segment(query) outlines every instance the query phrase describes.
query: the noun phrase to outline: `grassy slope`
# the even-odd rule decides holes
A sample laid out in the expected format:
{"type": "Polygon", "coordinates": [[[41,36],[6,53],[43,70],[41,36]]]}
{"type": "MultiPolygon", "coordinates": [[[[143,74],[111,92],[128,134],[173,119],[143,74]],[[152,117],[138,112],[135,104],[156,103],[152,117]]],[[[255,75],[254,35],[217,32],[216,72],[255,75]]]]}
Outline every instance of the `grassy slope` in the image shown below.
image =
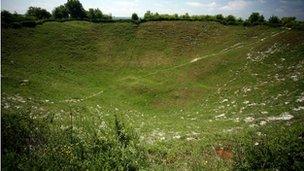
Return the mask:
{"type": "Polygon", "coordinates": [[[256,127],[269,116],[278,116],[287,111],[295,117],[291,122],[301,123],[303,110],[293,110],[304,104],[298,100],[304,95],[303,65],[304,39],[303,32],[262,27],[247,28],[236,26],[223,26],[216,23],[192,22],[149,22],[136,26],[129,23],[96,24],[84,22],[69,22],[63,23],[49,22],[35,28],[5,29],[2,34],[2,109],[5,113],[6,108],[28,107],[42,117],[54,117],[53,128],[60,129],[69,124],[69,111],[75,113],[75,127],[93,133],[104,121],[112,123],[114,113],[124,118],[126,122],[138,132],[147,147],[161,151],[166,151],[167,155],[157,158],[158,154],[153,154],[155,164],[170,167],[192,167],[196,165],[205,164],[207,168],[231,167],[230,162],[217,157],[211,147],[230,144],[230,139],[256,127]],[[248,124],[243,120],[250,116],[256,119],[248,124]],[[200,57],[204,58],[192,63],[190,61],[200,57]],[[24,85],[19,83],[23,80],[30,80],[24,85]],[[66,102],[70,99],[74,101],[84,99],[79,102],[66,102]]]}

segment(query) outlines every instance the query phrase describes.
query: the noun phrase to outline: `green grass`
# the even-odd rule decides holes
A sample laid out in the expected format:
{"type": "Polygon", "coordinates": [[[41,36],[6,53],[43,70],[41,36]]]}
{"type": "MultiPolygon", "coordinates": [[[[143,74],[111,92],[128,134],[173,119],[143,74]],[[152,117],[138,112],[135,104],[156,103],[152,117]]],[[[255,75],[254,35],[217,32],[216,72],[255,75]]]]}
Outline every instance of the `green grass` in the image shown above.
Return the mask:
{"type": "MultiPolygon", "coordinates": [[[[94,138],[106,137],[115,145],[114,116],[119,116],[123,123],[137,135],[138,140],[134,139],[143,149],[147,162],[134,164],[138,168],[165,169],[196,169],[229,170],[235,167],[233,159],[223,157],[217,153],[216,147],[224,147],[229,153],[237,144],[235,139],[247,141],[247,137],[242,135],[257,131],[261,128],[266,129],[270,125],[296,125],[297,131],[304,131],[304,127],[298,126],[303,120],[303,103],[304,83],[304,32],[261,26],[247,28],[240,26],[226,26],[210,22],[165,21],[147,22],[137,26],[130,23],[116,23],[98,24],[78,21],[63,22],[48,22],[34,28],[2,29],[2,115],[13,112],[18,113],[18,109],[26,109],[37,119],[44,121],[50,128],[49,146],[43,148],[55,150],[53,145],[63,137],[50,135],[62,134],[72,123],[74,133],[86,146],[91,146],[94,138]],[[267,121],[268,117],[279,116],[286,111],[295,118],[287,121],[267,121]],[[256,118],[253,122],[247,123],[243,120],[249,117],[256,118]],[[267,125],[260,125],[261,121],[266,121],[267,125]],[[196,62],[189,62],[199,57],[196,62]]],[[[79,166],[64,167],[68,169],[74,168],[82,169],[98,167],[97,157],[77,158],[77,155],[60,155],[65,159],[72,162],[75,156],[79,166]]],[[[116,167],[127,167],[123,158],[112,161],[123,161],[108,165],[116,167]]],[[[141,155],[135,155],[130,159],[138,162],[141,155]]],[[[48,150],[42,150],[45,156],[52,156],[48,150]]],[[[65,141],[73,149],[77,146],[65,141]]],[[[113,150],[121,149],[119,146],[113,145],[113,150]]],[[[54,160],[47,158],[44,162],[54,160]]]]}

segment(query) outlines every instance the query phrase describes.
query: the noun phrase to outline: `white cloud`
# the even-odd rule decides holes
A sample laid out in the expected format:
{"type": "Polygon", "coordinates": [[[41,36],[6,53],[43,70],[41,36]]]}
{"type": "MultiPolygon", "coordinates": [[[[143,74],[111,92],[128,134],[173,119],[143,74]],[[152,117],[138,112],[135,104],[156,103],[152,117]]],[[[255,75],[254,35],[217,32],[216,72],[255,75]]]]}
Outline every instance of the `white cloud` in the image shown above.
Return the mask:
{"type": "Polygon", "coordinates": [[[289,2],[285,0],[280,0],[280,2],[285,4],[289,2]]]}
{"type": "Polygon", "coordinates": [[[217,6],[216,2],[211,2],[206,4],[198,2],[190,1],[192,2],[186,2],[187,5],[192,7],[199,8],[203,7],[208,8],[213,8],[217,6]]]}
{"type": "Polygon", "coordinates": [[[220,8],[223,10],[241,10],[249,6],[250,4],[250,2],[242,0],[234,0],[229,2],[224,6],[220,8]]]}
{"type": "Polygon", "coordinates": [[[258,2],[263,4],[266,3],[266,0],[257,0],[258,2]]]}

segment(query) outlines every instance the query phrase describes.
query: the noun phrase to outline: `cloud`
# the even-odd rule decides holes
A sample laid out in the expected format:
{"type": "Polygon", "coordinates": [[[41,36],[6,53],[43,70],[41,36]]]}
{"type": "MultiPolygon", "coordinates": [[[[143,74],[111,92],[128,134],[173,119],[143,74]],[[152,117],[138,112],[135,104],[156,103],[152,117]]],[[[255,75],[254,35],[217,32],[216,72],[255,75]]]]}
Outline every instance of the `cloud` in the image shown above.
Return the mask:
{"type": "Polygon", "coordinates": [[[285,4],[289,2],[285,0],[280,0],[280,2],[285,4]]]}
{"type": "Polygon", "coordinates": [[[241,10],[248,7],[250,4],[250,2],[242,0],[234,0],[229,2],[224,6],[220,8],[223,10],[230,10],[228,11],[237,10],[241,10]]]}
{"type": "Polygon", "coordinates": [[[256,0],[260,3],[265,4],[266,2],[266,0],[256,0]]]}
{"type": "Polygon", "coordinates": [[[213,8],[217,6],[216,2],[212,2],[208,3],[207,4],[198,2],[190,1],[191,2],[186,2],[187,5],[192,7],[199,8],[203,7],[208,8],[213,8]]]}
{"type": "Polygon", "coordinates": [[[284,12],[284,9],[282,8],[277,8],[276,7],[275,12],[281,13],[284,12]]]}

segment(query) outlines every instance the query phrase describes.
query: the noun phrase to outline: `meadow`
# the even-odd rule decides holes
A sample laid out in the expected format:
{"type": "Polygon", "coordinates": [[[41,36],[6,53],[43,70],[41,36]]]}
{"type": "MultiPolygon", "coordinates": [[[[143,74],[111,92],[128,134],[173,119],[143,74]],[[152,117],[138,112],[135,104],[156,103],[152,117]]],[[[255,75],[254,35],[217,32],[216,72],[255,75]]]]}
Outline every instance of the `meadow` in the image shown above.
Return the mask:
{"type": "Polygon", "coordinates": [[[22,28],[18,29],[6,28],[2,29],[1,96],[2,140],[2,169],[41,170],[98,170],[102,168],[106,170],[253,170],[259,169],[300,170],[304,167],[303,143],[304,125],[304,32],[299,30],[261,26],[250,27],[238,26],[226,26],[216,22],[186,21],[152,21],[136,24],[125,22],[103,23],[94,23],[83,21],[69,21],[65,22],[46,22],[33,28],[22,28]]]}

